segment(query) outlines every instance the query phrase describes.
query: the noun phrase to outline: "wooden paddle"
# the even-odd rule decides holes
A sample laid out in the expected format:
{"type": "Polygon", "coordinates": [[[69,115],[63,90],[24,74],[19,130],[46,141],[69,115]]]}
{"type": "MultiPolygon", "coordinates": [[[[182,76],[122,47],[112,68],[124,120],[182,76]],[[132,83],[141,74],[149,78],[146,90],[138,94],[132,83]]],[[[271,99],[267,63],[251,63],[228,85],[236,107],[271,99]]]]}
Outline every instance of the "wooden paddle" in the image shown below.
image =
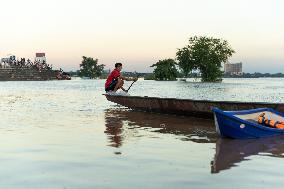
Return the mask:
{"type": "Polygon", "coordinates": [[[138,73],[136,77],[137,79],[137,80],[132,82],[128,89],[126,90],[127,94],[128,92],[132,86],[138,79],[139,78],[138,73]]]}
{"type": "Polygon", "coordinates": [[[126,91],[128,94],[128,92],[132,86],[137,80],[135,82],[134,80],[126,91]]]}

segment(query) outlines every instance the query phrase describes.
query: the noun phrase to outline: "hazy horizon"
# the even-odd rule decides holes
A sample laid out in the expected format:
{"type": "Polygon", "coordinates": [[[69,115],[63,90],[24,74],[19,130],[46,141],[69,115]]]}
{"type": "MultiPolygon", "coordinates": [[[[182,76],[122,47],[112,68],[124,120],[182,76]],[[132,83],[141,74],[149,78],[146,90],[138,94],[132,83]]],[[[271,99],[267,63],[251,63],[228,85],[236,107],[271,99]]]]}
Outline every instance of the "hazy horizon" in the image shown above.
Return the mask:
{"type": "Polygon", "coordinates": [[[107,69],[112,69],[115,62],[123,62],[125,71],[149,72],[153,70],[149,66],[161,59],[175,58],[176,49],[181,48],[187,44],[189,37],[196,35],[205,35],[227,40],[236,52],[229,62],[243,62],[243,72],[277,73],[282,71],[284,60],[284,27],[282,23],[284,2],[277,0],[253,0],[249,1],[241,0],[218,0],[214,1],[206,0],[195,1],[191,0],[157,0],[153,1],[147,0],[122,0],[118,1],[112,0],[99,1],[93,0],[63,0],[59,1],[51,0],[28,0],[24,1],[16,0],[4,0],[1,4],[2,8],[0,12],[2,28],[0,38],[0,57],[4,57],[8,54],[13,54],[19,57],[34,58],[36,52],[46,52],[47,62],[55,68],[62,68],[68,71],[78,69],[83,56],[88,56],[99,59],[99,64],[105,64],[107,69]]]}

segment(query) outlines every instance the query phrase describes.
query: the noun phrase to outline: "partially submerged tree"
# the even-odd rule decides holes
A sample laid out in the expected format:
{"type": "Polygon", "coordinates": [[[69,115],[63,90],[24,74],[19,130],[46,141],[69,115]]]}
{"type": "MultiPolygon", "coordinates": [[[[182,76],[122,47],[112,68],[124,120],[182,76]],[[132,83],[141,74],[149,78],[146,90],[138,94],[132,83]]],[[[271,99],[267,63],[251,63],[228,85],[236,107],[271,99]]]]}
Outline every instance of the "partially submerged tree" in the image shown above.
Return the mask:
{"type": "Polygon", "coordinates": [[[90,57],[86,57],[84,56],[82,57],[83,59],[81,65],[80,63],[80,67],[79,76],[82,77],[88,77],[92,79],[98,77],[100,77],[102,74],[103,70],[105,66],[106,65],[102,64],[98,65],[98,59],[94,59],[90,57]]]}
{"type": "Polygon", "coordinates": [[[176,58],[178,62],[178,67],[180,68],[181,72],[184,77],[188,77],[192,70],[196,69],[196,65],[194,65],[194,63],[191,59],[190,49],[188,47],[184,47],[184,48],[178,50],[176,54],[176,58]]]}
{"type": "Polygon", "coordinates": [[[235,52],[230,46],[226,40],[219,39],[215,38],[202,36],[200,37],[194,36],[189,39],[189,44],[185,47],[177,50],[176,57],[180,68],[183,72],[186,77],[190,71],[195,70],[199,70],[201,74],[202,81],[207,82],[213,82],[221,80],[222,73],[221,68],[223,63],[227,62],[229,57],[235,52]]]}
{"type": "Polygon", "coordinates": [[[154,64],[150,67],[155,67],[154,71],[153,72],[155,80],[176,80],[178,73],[177,69],[176,68],[176,62],[172,59],[163,59],[165,60],[160,60],[155,64],[154,64]]]}

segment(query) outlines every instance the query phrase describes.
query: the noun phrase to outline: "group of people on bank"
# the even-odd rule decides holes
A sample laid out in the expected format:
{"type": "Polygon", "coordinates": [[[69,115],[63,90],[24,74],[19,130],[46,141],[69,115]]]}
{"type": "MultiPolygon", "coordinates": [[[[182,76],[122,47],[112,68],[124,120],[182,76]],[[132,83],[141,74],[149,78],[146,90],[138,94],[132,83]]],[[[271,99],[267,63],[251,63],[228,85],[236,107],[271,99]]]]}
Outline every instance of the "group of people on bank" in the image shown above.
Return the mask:
{"type": "Polygon", "coordinates": [[[22,58],[19,60],[14,60],[2,61],[0,65],[2,69],[3,68],[34,68],[40,71],[43,70],[52,70],[52,65],[48,64],[44,62],[41,62],[43,63],[37,61],[33,62],[29,59],[22,58]]]}

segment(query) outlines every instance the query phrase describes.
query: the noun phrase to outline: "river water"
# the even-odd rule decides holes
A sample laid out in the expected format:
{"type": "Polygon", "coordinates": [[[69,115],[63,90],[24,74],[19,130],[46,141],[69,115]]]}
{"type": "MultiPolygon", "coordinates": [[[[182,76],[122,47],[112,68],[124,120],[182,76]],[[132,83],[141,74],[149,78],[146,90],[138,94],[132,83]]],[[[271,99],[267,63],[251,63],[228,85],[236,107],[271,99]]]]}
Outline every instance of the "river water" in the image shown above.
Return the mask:
{"type": "MultiPolygon", "coordinates": [[[[156,189],[163,188],[269,188],[283,188],[284,164],[284,137],[253,140],[239,140],[221,139],[216,134],[213,121],[195,118],[133,111],[107,101],[103,95],[104,80],[85,80],[75,79],[70,81],[52,81],[0,82],[0,89],[0,151],[1,155],[0,168],[1,187],[6,189],[13,188],[26,188],[57,189],[70,188],[79,189],[100,188],[151,188],[156,189]]],[[[139,80],[128,92],[132,95],[219,100],[284,102],[284,79],[226,79],[221,83],[199,83],[191,81],[185,82],[178,81],[170,82],[163,82],[139,80]]],[[[125,86],[129,86],[131,82],[127,82],[125,86]]]]}

